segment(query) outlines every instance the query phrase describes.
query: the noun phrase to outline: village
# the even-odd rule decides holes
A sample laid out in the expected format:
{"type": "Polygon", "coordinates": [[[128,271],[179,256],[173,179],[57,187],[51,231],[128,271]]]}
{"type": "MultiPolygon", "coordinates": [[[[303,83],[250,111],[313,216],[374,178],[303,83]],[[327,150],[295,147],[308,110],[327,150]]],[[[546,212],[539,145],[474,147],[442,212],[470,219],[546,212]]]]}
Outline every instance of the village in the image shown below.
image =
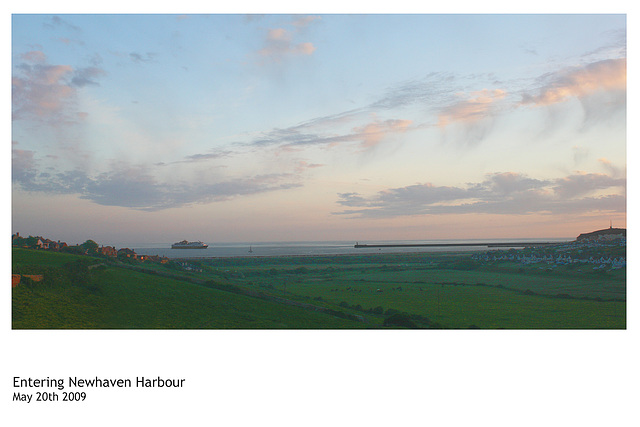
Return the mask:
{"type": "Polygon", "coordinates": [[[596,270],[606,269],[608,271],[626,268],[626,229],[611,228],[594,232],[582,234],[574,241],[551,246],[526,248],[518,251],[510,250],[506,252],[498,251],[489,251],[484,253],[471,255],[473,260],[484,263],[505,261],[528,265],[544,263],[539,269],[554,269],[562,265],[584,265],[596,270]]]}
{"type": "Polygon", "coordinates": [[[81,244],[75,245],[68,245],[66,242],[56,241],[39,236],[22,237],[19,233],[12,235],[12,247],[18,247],[63,252],[84,255],[98,255],[115,258],[122,258],[140,261],[147,261],[165,263],[169,262],[169,258],[155,255],[140,255],[130,248],[124,248],[118,249],[112,246],[105,246],[99,245],[92,240],[88,240],[81,244]]]}

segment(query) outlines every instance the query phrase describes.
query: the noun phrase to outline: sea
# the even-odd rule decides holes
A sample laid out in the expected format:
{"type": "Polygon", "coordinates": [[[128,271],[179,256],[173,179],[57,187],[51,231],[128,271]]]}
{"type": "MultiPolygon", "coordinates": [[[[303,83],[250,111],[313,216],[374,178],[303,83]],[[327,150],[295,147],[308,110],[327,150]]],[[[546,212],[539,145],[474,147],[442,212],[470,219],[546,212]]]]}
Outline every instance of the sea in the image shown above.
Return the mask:
{"type": "MultiPolygon", "coordinates": [[[[147,244],[131,247],[138,255],[156,255],[171,258],[213,258],[246,257],[308,256],[351,255],[394,253],[450,252],[459,251],[484,251],[488,250],[487,246],[482,245],[483,242],[502,243],[568,242],[574,239],[545,239],[537,238],[535,239],[487,239],[465,240],[432,240],[362,241],[358,242],[350,241],[281,242],[239,242],[230,243],[218,242],[212,243],[206,242],[209,246],[205,249],[171,249],[171,243],[161,243],[147,244]],[[465,244],[465,246],[425,247],[387,247],[355,248],[356,243],[372,245],[391,245],[430,244],[465,244]],[[467,246],[477,242],[479,246],[467,246]]],[[[507,250],[511,248],[490,248],[494,250],[507,250]]]]}

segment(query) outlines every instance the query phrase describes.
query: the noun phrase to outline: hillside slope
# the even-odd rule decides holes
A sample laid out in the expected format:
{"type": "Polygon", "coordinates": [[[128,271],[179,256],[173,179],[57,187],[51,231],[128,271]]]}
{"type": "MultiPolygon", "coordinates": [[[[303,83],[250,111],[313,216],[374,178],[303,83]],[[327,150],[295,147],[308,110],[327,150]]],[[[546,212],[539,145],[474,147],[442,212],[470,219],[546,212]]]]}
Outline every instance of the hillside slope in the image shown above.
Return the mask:
{"type": "Polygon", "coordinates": [[[34,251],[14,250],[14,271],[30,274],[40,273],[46,277],[44,281],[35,283],[23,278],[22,283],[12,290],[12,328],[17,329],[161,329],[203,329],[310,328],[353,328],[364,327],[362,323],[336,317],[323,313],[205,287],[185,281],[142,273],[112,265],[89,269],[87,265],[100,263],[100,259],[34,251]]]}

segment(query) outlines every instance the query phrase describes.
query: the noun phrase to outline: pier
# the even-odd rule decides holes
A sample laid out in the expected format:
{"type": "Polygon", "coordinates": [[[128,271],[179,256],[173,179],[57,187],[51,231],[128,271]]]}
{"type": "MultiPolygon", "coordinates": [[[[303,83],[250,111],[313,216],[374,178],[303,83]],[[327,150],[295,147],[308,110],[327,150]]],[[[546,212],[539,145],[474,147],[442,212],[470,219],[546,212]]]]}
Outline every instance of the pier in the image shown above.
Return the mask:
{"type": "Polygon", "coordinates": [[[534,247],[554,245],[560,244],[563,242],[475,242],[473,243],[436,243],[422,244],[418,243],[412,244],[362,244],[356,243],[353,248],[391,248],[414,247],[487,247],[491,248],[510,247],[534,247]]]}

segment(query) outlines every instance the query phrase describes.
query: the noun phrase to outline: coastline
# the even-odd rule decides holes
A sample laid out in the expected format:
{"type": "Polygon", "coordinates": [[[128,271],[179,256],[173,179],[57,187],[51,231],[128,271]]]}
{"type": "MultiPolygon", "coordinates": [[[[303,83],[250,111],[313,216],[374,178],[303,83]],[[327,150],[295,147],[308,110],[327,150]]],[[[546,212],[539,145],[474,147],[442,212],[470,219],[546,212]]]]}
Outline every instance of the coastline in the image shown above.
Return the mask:
{"type": "Polygon", "coordinates": [[[226,243],[210,244],[208,248],[195,251],[191,249],[174,249],[158,244],[153,247],[133,247],[136,253],[149,256],[156,255],[163,256],[173,259],[205,259],[228,258],[263,258],[289,256],[293,257],[306,256],[364,255],[373,254],[389,254],[467,252],[490,250],[507,250],[511,248],[520,248],[535,244],[540,245],[552,245],[569,243],[569,239],[527,239],[494,239],[490,240],[444,240],[402,241],[376,241],[364,244],[357,242],[340,241],[318,242],[277,242],[255,243],[226,243]]]}

